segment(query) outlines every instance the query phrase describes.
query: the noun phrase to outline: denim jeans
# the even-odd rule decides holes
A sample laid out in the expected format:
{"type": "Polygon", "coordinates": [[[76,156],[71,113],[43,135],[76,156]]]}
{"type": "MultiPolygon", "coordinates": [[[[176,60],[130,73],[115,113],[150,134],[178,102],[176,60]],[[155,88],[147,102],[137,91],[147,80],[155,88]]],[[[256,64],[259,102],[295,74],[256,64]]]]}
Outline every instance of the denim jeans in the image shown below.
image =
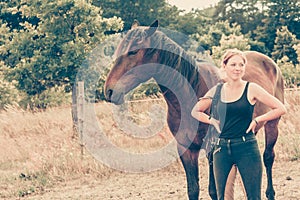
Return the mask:
{"type": "Polygon", "coordinates": [[[218,142],[214,148],[213,157],[213,167],[216,185],[218,200],[224,200],[224,195],[227,178],[230,171],[233,165],[236,165],[240,173],[246,192],[248,200],[261,200],[261,192],[262,170],[262,164],[261,157],[257,141],[253,133],[250,133],[244,137],[229,139],[219,138],[218,142]]]}

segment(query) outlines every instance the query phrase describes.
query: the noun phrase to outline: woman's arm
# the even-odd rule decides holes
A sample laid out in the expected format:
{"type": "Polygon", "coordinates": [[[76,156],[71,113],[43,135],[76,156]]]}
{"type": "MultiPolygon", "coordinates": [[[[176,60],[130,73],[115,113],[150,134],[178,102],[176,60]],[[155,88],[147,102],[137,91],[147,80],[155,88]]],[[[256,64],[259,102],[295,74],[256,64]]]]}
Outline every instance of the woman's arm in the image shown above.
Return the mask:
{"type": "Polygon", "coordinates": [[[199,99],[199,100],[195,105],[192,110],[191,113],[192,116],[199,121],[204,123],[211,124],[215,127],[218,132],[220,132],[219,123],[219,121],[211,117],[205,113],[206,110],[210,108],[212,102],[212,98],[214,95],[216,88],[217,87],[214,87],[210,90],[209,90],[205,96],[199,99]]]}
{"type": "Polygon", "coordinates": [[[202,98],[196,103],[191,112],[191,115],[196,119],[201,122],[210,124],[210,120],[209,115],[208,116],[205,112],[211,105],[212,101],[212,97],[206,96],[202,98]]]}
{"type": "Polygon", "coordinates": [[[248,133],[251,129],[252,130],[254,131],[255,127],[259,122],[263,122],[275,119],[286,113],[287,111],[285,107],[282,102],[281,102],[276,98],[265,90],[262,87],[255,83],[251,83],[249,88],[250,92],[251,99],[254,99],[255,101],[259,101],[271,108],[271,110],[264,114],[256,117],[251,123],[247,131],[248,133]]]}

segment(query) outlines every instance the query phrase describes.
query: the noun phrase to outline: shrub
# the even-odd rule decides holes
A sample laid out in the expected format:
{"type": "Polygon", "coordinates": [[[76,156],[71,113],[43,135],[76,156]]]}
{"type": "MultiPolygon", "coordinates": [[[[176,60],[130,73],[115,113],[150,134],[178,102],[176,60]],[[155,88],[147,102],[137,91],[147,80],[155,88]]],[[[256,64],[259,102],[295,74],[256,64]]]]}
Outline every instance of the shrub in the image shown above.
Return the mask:
{"type": "Polygon", "coordinates": [[[288,88],[295,87],[299,87],[300,85],[300,66],[299,64],[295,65],[291,62],[287,56],[284,56],[283,58],[277,61],[277,63],[281,70],[283,74],[285,82],[285,87],[288,88]]]}

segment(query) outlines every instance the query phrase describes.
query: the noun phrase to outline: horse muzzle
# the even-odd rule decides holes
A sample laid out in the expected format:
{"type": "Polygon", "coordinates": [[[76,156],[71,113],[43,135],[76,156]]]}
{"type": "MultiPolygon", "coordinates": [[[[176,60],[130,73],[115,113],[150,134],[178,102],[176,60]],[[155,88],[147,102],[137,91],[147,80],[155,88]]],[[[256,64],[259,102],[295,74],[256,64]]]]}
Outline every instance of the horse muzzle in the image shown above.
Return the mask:
{"type": "Polygon", "coordinates": [[[124,95],[121,91],[120,93],[117,92],[112,89],[107,89],[105,93],[106,101],[113,103],[117,105],[123,104],[124,102],[124,95]]]}

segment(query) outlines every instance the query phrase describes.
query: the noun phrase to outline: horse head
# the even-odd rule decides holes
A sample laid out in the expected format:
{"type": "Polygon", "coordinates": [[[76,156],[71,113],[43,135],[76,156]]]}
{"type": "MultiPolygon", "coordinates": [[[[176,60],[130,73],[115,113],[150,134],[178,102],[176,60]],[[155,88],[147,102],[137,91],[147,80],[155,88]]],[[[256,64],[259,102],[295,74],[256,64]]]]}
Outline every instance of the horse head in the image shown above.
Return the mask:
{"type": "Polygon", "coordinates": [[[156,19],[149,27],[133,25],[131,30],[128,31],[125,36],[119,44],[115,52],[116,59],[111,70],[108,75],[105,84],[105,91],[106,99],[110,102],[117,104],[122,104],[124,101],[124,97],[128,92],[136,87],[140,84],[148,80],[153,77],[156,72],[155,68],[148,67],[147,65],[152,63],[156,63],[157,57],[157,53],[151,48],[153,39],[157,31],[158,26],[158,22],[156,19]]]}

